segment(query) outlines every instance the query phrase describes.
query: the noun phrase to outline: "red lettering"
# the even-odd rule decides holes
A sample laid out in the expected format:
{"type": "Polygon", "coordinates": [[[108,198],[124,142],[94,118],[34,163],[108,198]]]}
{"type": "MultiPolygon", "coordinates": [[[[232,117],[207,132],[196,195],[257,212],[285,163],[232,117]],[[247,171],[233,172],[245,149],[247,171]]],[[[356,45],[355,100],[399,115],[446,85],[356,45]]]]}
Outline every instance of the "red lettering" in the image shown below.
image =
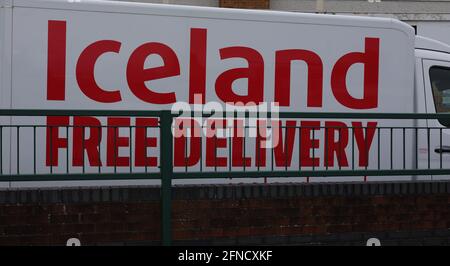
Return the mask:
{"type": "Polygon", "coordinates": [[[286,121],[284,141],[283,142],[281,121],[278,122],[274,129],[276,130],[278,127],[278,133],[279,139],[278,144],[274,147],[275,165],[278,166],[282,166],[287,167],[291,165],[292,156],[295,137],[296,125],[296,121],[287,120],[289,121],[286,121]]]}
{"type": "Polygon", "coordinates": [[[263,167],[266,165],[266,142],[268,141],[267,136],[267,121],[265,120],[260,120],[256,122],[258,123],[256,139],[256,148],[255,152],[256,156],[256,166],[263,167]]]}
{"type": "Polygon", "coordinates": [[[300,149],[301,157],[301,166],[319,166],[320,159],[314,155],[312,159],[311,155],[311,150],[319,148],[319,141],[316,137],[318,132],[320,128],[320,121],[301,121],[301,151],[300,149]],[[312,132],[315,132],[314,136],[312,136],[312,132]]]}
{"type": "Polygon", "coordinates": [[[192,28],[191,31],[190,56],[190,66],[189,93],[189,103],[195,103],[195,95],[201,95],[201,102],[197,102],[196,104],[205,103],[206,77],[206,69],[207,29],[202,29],[192,28]]]}
{"type": "Polygon", "coordinates": [[[84,150],[87,154],[90,167],[91,166],[100,166],[102,165],[99,152],[99,146],[101,142],[101,124],[99,120],[93,117],[74,117],[73,142],[73,166],[83,166],[85,157],[84,156],[84,150]],[[86,126],[89,130],[89,137],[90,138],[86,139],[86,126]]]}
{"type": "Polygon", "coordinates": [[[130,125],[130,118],[126,117],[108,117],[108,121],[107,148],[107,166],[130,166],[129,157],[123,156],[119,156],[119,147],[129,147],[129,137],[123,137],[119,136],[119,128],[128,128],[130,125]]]}
{"type": "Polygon", "coordinates": [[[243,120],[234,120],[233,134],[232,143],[232,165],[237,167],[241,167],[245,165],[247,167],[251,165],[251,158],[249,157],[244,157],[243,149],[245,134],[244,125],[243,120]]]}
{"type": "Polygon", "coordinates": [[[147,103],[160,104],[170,104],[176,102],[176,96],[174,92],[166,93],[161,93],[153,91],[146,86],[145,82],[153,80],[176,76],[180,75],[180,70],[178,58],[174,51],[168,46],[161,43],[152,42],[150,43],[146,43],[138,47],[131,55],[129,59],[126,72],[128,85],[136,97],[147,103]],[[162,66],[145,69],[144,66],[146,58],[153,54],[159,55],[162,59],[164,63],[162,66]]]}
{"type": "Polygon", "coordinates": [[[368,122],[367,127],[363,128],[362,122],[351,122],[354,129],[355,138],[359,152],[359,166],[364,167],[368,167],[368,160],[370,148],[376,131],[377,122],[368,122]]]}
{"type": "Polygon", "coordinates": [[[136,118],[135,139],[135,166],[157,166],[157,157],[147,157],[147,147],[157,147],[157,139],[154,137],[147,137],[147,128],[157,128],[158,124],[158,118],[136,118]]]}
{"type": "Polygon", "coordinates": [[[336,63],[332,70],[331,83],[332,91],[337,101],[348,108],[357,109],[367,109],[376,108],[378,105],[378,87],[379,65],[379,38],[365,38],[365,52],[355,52],[349,53],[341,57],[336,63]],[[355,98],[349,94],[346,84],[347,73],[350,67],[357,63],[362,63],[364,66],[364,93],[363,98],[359,99],[355,98]]]}
{"type": "Polygon", "coordinates": [[[302,60],[307,64],[308,70],[307,107],[322,107],[323,81],[323,64],[321,58],[316,53],[307,50],[294,49],[290,50],[276,51],[275,76],[275,102],[278,102],[280,106],[290,106],[291,70],[291,62],[294,60],[302,60]]]}
{"type": "Polygon", "coordinates": [[[174,167],[183,167],[196,165],[199,161],[200,157],[201,141],[201,128],[198,122],[193,119],[177,119],[176,121],[175,132],[176,130],[174,141],[174,167]],[[190,153],[188,154],[187,148],[190,147],[190,153]],[[189,145],[187,142],[187,137],[189,137],[189,145]]]}
{"type": "Polygon", "coordinates": [[[66,21],[62,21],[48,20],[48,48],[47,77],[47,100],[58,100],[65,101],[65,89],[66,55],[66,21]]]}
{"type": "Polygon", "coordinates": [[[232,58],[242,58],[248,61],[248,68],[236,68],[228,70],[220,74],[215,83],[215,88],[217,95],[223,102],[234,103],[241,102],[245,104],[250,103],[254,103],[258,104],[263,102],[264,88],[264,61],[260,53],[253,49],[246,47],[229,47],[220,49],[220,55],[222,60],[232,58]],[[248,81],[248,91],[247,95],[239,95],[233,92],[232,85],[234,81],[245,77],[248,81]]]}
{"type": "Polygon", "coordinates": [[[222,148],[226,148],[227,144],[227,138],[218,137],[218,129],[219,127],[224,129],[226,126],[226,120],[209,119],[207,122],[207,128],[212,134],[208,134],[206,141],[206,166],[211,167],[215,166],[218,167],[223,167],[227,166],[227,157],[219,157],[217,153],[217,149],[222,148]]]}
{"type": "Polygon", "coordinates": [[[101,40],[93,43],[84,49],[79,58],[76,67],[76,76],[78,84],[82,92],[89,98],[98,102],[107,103],[112,103],[121,101],[121,96],[119,91],[104,91],[96,82],[94,72],[95,64],[100,56],[108,52],[119,53],[120,49],[121,43],[113,40],[101,40]]]}
{"type": "Polygon", "coordinates": [[[336,154],[337,156],[339,166],[343,166],[344,167],[348,166],[348,162],[345,150],[348,144],[348,129],[346,124],[342,122],[332,121],[327,121],[325,123],[327,152],[327,166],[334,167],[334,159],[336,154]],[[339,137],[336,141],[336,134],[339,137]]]}
{"type": "Polygon", "coordinates": [[[67,136],[64,138],[59,137],[59,127],[65,127],[69,125],[69,117],[65,116],[60,116],[54,117],[50,116],[47,117],[46,138],[46,166],[58,166],[58,160],[59,156],[58,152],[60,148],[68,148],[68,143],[67,136]]]}

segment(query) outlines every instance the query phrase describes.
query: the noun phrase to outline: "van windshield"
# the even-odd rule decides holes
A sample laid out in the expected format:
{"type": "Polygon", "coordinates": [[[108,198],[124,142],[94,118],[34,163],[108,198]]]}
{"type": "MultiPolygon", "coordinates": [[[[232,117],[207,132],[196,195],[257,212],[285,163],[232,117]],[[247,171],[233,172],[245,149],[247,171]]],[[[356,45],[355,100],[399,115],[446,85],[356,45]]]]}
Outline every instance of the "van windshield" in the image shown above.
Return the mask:
{"type": "Polygon", "coordinates": [[[429,70],[429,74],[430,78],[433,95],[436,112],[437,113],[450,112],[450,68],[439,66],[432,66],[429,70]]]}

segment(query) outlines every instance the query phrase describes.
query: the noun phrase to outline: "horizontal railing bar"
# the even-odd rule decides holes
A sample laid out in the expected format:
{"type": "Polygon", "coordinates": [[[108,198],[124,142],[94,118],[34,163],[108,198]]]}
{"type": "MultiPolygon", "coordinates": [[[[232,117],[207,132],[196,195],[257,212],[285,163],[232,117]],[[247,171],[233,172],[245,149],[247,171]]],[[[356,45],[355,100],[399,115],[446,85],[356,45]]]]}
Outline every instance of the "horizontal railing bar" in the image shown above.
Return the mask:
{"type": "MultiPolygon", "coordinates": [[[[261,178],[268,177],[272,178],[301,177],[324,177],[328,176],[332,177],[345,176],[393,176],[416,175],[445,175],[450,174],[450,169],[408,169],[406,170],[330,170],[326,171],[322,170],[284,171],[263,171],[233,172],[177,172],[173,173],[173,179],[209,179],[232,178],[261,178]]],[[[100,173],[75,174],[39,174],[35,175],[31,174],[9,175],[0,175],[0,182],[20,182],[43,181],[87,181],[110,180],[142,180],[149,179],[156,180],[160,179],[160,173],[100,173]]]]}
{"type": "Polygon", "coordinates": [[[155,179],[157,180],[161,178],[160,173],[95,173],[86,173],[84,174],[80,173],[60,174],[31,174],[9,175],[0,175],[0,182],[11,182],[46,181],[87,181],[110,180],[140,180],[155,179]]]}
{"type": "Polygon", "coordinates": [[[0,116],[135,116],[158,117],[161,115],[162,111],[140,110],[77,110],[62,110],[40,109],[0,109],[0,116]]]}
{"type": "MultiPolygon", "coordinates": [[[[163,111],[139,110],[63,110],[41,109],[0,109],[0,116],[145,116],[156,117],[160,116],[163,111]]],[[[441,119],[450,118],[450,113],[426,114],[428,113],[349,113],[313,112],[281,112],[275,113],[278,118],[349,118],[372,119],[441,119]]],[[[210,114],[199,112],[186,112],[186,114],[190,114],[194,117],[209,117],[216,114],[216,118],[225,115],[228,117],[233,117],[235,113],[233,112],[217,112],[210,114]]],[[[239,115],[244,114],[247,118],[250,115],[256,115],[257,112],[240,112],[239,115]]],[[[172,113],[172,117],[183,117],[178,113],[172,113]]],[[[259,118],[263,118],[263,112],[259,112],[259,118]]],[[[266,113],[270,117],[274,114],[266,113]]]]}
{"type": "Polygon", "coordinates": [[[173,117],[183,117],[187,118],[192,117],[210,117],[214,116],[214,118],[234,118],[232,117],[240,118],[249,117],[256,118],[257,113],[260,119],[266,118],[345,118],[352,119],[350,118],[377,119],[441,119],[450,118],[450,113],[440,113],[436,114],[420,113],[363,113],[325,112],[276,112],[272,113],[268,112],[244,111],[236,113],[234,112],[216,112],[214,111],[210,113],[200,112],[183,112],[184,115],[172,113],[173,117]]]}
{"type": "MultiPolygon", "coordinates": [[[[233,172],[177,172],[173,173],[173,179],[193,179],[197,178],[206,179],[233,178],[249,178],[278,177],[282,178],[289,177],[322,177],[329,176],[333,177],[342,176],[385,176],[424,175],[445,175],[450,174],[450,169],[404,169],[399,170],[326,170],[317,170],[311,171],[307,170],[297,171],[263,171],[233,172]]],[[[80,173],[72,173],[70,174],[40,174],[0,175],[0,182],[15,182],[38,181],[82,181],[111,180],[131,180],[160,179],[160,173],[100,173],[88,173],[84,174],[80,173]]]]}
{"type": "Polygon", "coordinates": [[[63,125],[65,124],[57,125],[59,124],[44,125],[16,124],[6,125],[2,124],[4,125],[0,125],[4,128],[15,128],[19,127],[24,128],[49,128],[53,127],[70,128],[86,128],[84,129],[93,128],[116,128],[120,129],[125,128],[129,129],[130,127],[133,128],[142,128],[153,129],[157,129],[160,127],[158,126],[140,126],[132,125],[126,126],[106,125],[97,126],[95,125],[63,125]]]}
{"type": "Polygon", "coordinates": [[[205,179],[228,178],[247,178],[282,177],[280,178],[289,177],[318,177],[335,176],[333,177],[342,176],[394,176],[417,175],[446,175],[450,174],[450,169],[408,169],[404,170],[328,170],[319,170],[285,171],[263,171],[217,172],[177,172],[173,173],[173,179],[194,179],[198,178],[205,179]]]}
{"type": "MultiPolygon", "coordinates": [[[[18,128],[16,127],[24,128],[49,128],[53,127],[70,128],[86,128],[84,129],[93,128],[116,128],[120,129],[125,128],[135,128],[158,129],[160,126],[138,126],[132,125],[128,126],[104,125],[99,126],[91,125],[82,125],[84,126],[77,125],[57,125],[59,124],[45,125],[17,124],[5,125],[3,123],[2,128],[18,128]]],[[[365,129],[367,128],[382,129],[428,129],[432,130],[445,129],[444,127],[407,127],[391,126],[393,127],[385,126],[378,126],[374,127],[360,126],[356,127],[348,126],[344,127],[336,126],[298,126],[281,126],[273,127],[268,125],[261,128],[279,128],[284,129],[288,128],[303,129],[316,129],[316,131],[323,129],[365,129]]],[[[252,126],[227,126],[225,127],[218,127],[218,129],[230,129],[228,128],[237,129],[258,129],[258,127],[252,126]]],[[[195,126],[183,125],[183,129],[207,129],[210,127],[204,126],[195,126]]]]}
{"type": "Polygon", "coordinates": [[[346,118],[353,119],[351,118],[366,119],[406,119],[404,120],[413,119],[441,119],[450,118],[450,113],[440,113],[436,114],[420,113],[331,113],[327,112],[323,113],[318,112],[310,113],[293,113],[283,112],[279,114],[279,118],[342,118],[346,118]]]}

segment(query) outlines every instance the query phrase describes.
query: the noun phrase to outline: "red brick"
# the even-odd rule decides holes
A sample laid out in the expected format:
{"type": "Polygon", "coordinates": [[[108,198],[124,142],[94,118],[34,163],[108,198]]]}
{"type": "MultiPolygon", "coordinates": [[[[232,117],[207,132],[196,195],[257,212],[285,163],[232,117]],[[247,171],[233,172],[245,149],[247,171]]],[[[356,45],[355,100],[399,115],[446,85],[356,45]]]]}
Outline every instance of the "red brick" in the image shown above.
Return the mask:
{"type": "MultiPolygon", "coordinates": [[[[125,230],[131,232],[137,232],[153,230],[160,230],[161,227],[160,220],[156,220],[158,221],[147,222],[129,223],[125,225],[125,230]]],[[[175,227],[173,227],[173,230],[175,230],[175,227]]]]}
{"type": "MultiPolygon", "coordinates": [[[[338,232],[363,232],[442,229],[450,227],[449,197],[445,195],[434,195],[402,196],[377,196],[343,197],[339,196],[319,197],[296,197],[284,199],[202,200],[173,200],[172,223],[174,235],[180,239],[195,239],[219,237],[318,234],[338,232]]],[[[135,202],[131,203],[62,204],[29,205],[0,205],[0,236],[0,246],[6,242],[26,245],[47,243],[64,245],[69,237],[83,237],[82,243],[92,244],[112,242],[151,240],[159,240],[161,232],[161,207],[159,202],[144,203],[135,202]]]]}
{"type": "Polygon", "coordinates": [[[390,201],[388,197],[384,196],[376,196],[372,198],[372,204],[379,205],[384,205],[389,203],[390,201]]]}
{"type": "Polygon", "coordinates": [[[352,224],[352,232],[369,232],[373,231],[371,227],[367,225],[363,224],[352,224]]]}
{"type": "Polygon", "coordinates": [[[127,221],[128,214],[125,212],[119,212],[117,211],[113,213],[110,213],[110,222],[119,223],[126,223],[127,221]]]}
{"type": "Polygon", "coordinates": [[[249,228],[249,232],[251,236],[262,236],[271,235],[275,235],[281,231],[273,226],[265,226],[263,227],[251,227],[249,228]]]}
{"type": "Polygon", "coordinates": [[[158,231],[149,231],[139,232],[139,234],[141,234],[144,240],[161,240],[161,230],[156,230],[158,231]]]}
{"type": "MultiPolygon", "coordinates": [[[[173,230],[180,229],[180,230],[185,229],[199,229],[208,226],[202,226],[201,223],[199,219],[183,219],[181,220],[173,220],[172,222],[172,226],[173,230]]],[[[204,221],[207,222],[209,221],[204,221]]]]}
{"type": "Polygon", "coordinates": [[[216,238],[220,238],[224,236],[224,234],[223,229],[219,228],[216,229],[202,230],[200,230],[196,231],[196,238],[207,239],[216,238]]]}
{"type": "Polygon", "coordinates": [[[0,212],[2,215],[3,216],[9,216],[28,215],[32,215],[33,213],[33,206],[21,205],[22,204],[17,204],[15,205],[4,205],[0,207],[0,212]]]}
{"type": "Polygon", "coordinates": [[[62,231],[65,233],[79,234],[84,233],[92,233],[96,231],[96,225],[94,224],[63,224],[62,227],[62,231]]]}
{"type": "Polygon", "coordinates": [[[50,215],[49,218],[50,223],[55,224],[61,224],[80,223],[81,221],[82,214],[71,214],[69,215],[50,215]]]}
{"type": "Polygon", "coordinates": [[[48,224],[42,226],[42,232],[46,234],[52,234],[56,235],[63,234],[65,233],[65,229],[64,224],[48,224]]]}
{"type": "Polygon", "coordinates": [[[326,233],[327,229],[326,226],[307,226],[303,227],[303,232],[315,234],[322,234],[326,233]]]}
{"type": "Polygon", "coordinates": [[[0,236],[0,246],[16,246],[21,244],[20,241],[19,237],[15,236],[0,236]]]}
{"type": "Polygon", "coordinates": [[[95,232],[100,233],[108,233],[123,232],[126,230],[127,226],[125,223],[106,223],[102,224],[96,224],[95,227],[95,232]]]}
{"type": "Polygon", "coordinates": [[[43,226],[37,225],[12,225],[4,228],[4,234],[9,236],[16,235],[20,236],[31,235],[35,235],[45,233],[45,230],[43,226]]]}
{"type": "Polygon", "coordinates": [[[102,223],[110,221],[110,217],[109,214],[101,213],[91,213],[85,214],[83,213],[81,217],[81,222],[84,223],[102,223]]]}
{"type": "Polygon", "coordinates": [[[33,235],[29,236],[22,236],[18,238],[19,243],[17,244],[20,245],[28,246],[35,245],[49,245],[51,242],[51,236],[49,235],[33,235]]]}
{"type": "Polygon", "coordinates": [[[327,233],[343,233],[352,232],[352,226],[348,224],[349,225],[332,225],[327,227],[327,233]]]}
{"type": "Polygon", "coordinates": [[[298,235],[304,233],[304,226],[283,226],[279,228],[278,233],[277,231],[274,235],[280,234],[285,236],[290,235],[298,235]]]}
{"type": "MultiPolygon", "coordinates": [[[[152,214],[155,212],[159,212],[161,207],[159,203],[149,203],[145,202],[147,203],[133,203],[128,205],[128,211],[129,213],[140,214],[152,214]]],[[[175,200],[173,203],[173,209],[175,206],[175,200]]]]}
{"type": "Polygon", "coordinates": [[[397,223],[387,223],[383,224],[383,226],[384,230],[382,231],[396,231],[401,230],[401,224],[397,223]]]}
{"type": "Polygon", "coordinates": [[[63,211],[65,208],[65,213],[69,214],[73,214],[86,213],[84,214],[91,213],[96,213],[97,208],[96,210],[95,204],[90,203],[88,204],[68,204],[60,207],[63,211]]]}
{"type": "Polygon", "coordinates": [[[116,243],[122,243],[126,241],[135,241],[136,238],[143,238],[139,236],[138,237],[138,233],[120,232],[116,232],[112,233],[94,233],[80,234],[79,238],[82,244],[85,243],[85,245],[90,245],[100,243],[100,244],[105,243],[111,242],[116,243]]]}
{"type": "Polygon", "coordinates": [[[17,215],[13,215],[15,216],[1,216],[0,219],[0,224],[5,225],[25,225],[29,223],[29,221],[25,220],[24,217],[17,215]]]}
{"type": "Polygon", "coordinates": [[[38,215],[33,215],[27,216],[29,215],[23,216],[10,216],[11,219],[16,220],[14,219],[18,219],[20,220],[13,223],[7,223],[10,224],[14,224],[18,225],[20,224],[38,225],[36,224],[43,225],[47,224],[50,222],[48,214],[36,214],[38,215]]]}
{"type": "Polygon", "coordinates": [[[40,208],[39,212],[49,213],[53,215],[66,215],[67,213],[67,209],[65,204],[50,204],[52,205],[47,205],[45,209],[40,208]]]}
{"type": "Polygon", "coordinates": [[[433,225],[433,229],[445,229],[450,228],[450,227],[447,227],[447,221],[445,220],[435,220],[433,225]]]}
{"type": "Polygon", "coordinates": [[[175,240],[192,239],[196,239],[196,235],[194,230],[174,230],[172,233],[173,239],[175,240]]]}

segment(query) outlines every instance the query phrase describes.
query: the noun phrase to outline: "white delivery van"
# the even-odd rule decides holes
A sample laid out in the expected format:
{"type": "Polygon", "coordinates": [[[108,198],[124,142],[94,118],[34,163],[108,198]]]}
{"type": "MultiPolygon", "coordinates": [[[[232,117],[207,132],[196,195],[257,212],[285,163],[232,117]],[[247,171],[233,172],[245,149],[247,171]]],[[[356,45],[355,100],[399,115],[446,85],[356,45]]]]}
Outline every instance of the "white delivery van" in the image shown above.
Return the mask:
{"type": "MultiPolygon", "coordinates": [[[[450,111],[450,47],[442,43],[414,35],[413,27],[394,19],[213,8],[100,1],[0,0],[0,109],[169,110],[195,106],[207,111],[231,108],[235,106],[260,107],[276,104],[282,112],[429,113],[450,111]]],[[[282,148],[257,150],[256,138],[248,138],[243,147],[241,142],[222,140],[219,145],[205,137],[199,143],[174,141],[175,171],[186,169],[176,161],[190,160],[189,169],[193,171],[206,170],[228,171],[243,168],[250,170],[287,169],[338,169],[366,169],[389,168],[413,167],[416,162],[415,148],[418,143],[417,162],[419,166],[428,164],[428,153],[433,167],[440,162],[441,148],[439,131],[430,131],[430,146],[427,134],[419,134],[416,143],[413,126],[446,128],[445,121],[333,119],[294,119],[280,122],[294,129],[281,131],[282,148]],[[331,130],[332,137],[324,135],[323,127],[343,127],[342,131],[331,130]],[[389,127],[399,127],[391,134],[389,127]]],[[[158,129],[140,131],[136,126],[155,125],[155,119],[104,117],[2,117],[2,125],[44,125],[33,132],[33,128],[2,128],[2,175],[97,172],[158,171],[158,129]],[[115,134],[113,129],[93,130],[100,126],[122,126],[115,134]],[[76,128],[81,126],[88,126],[84,131],[76,128]]],[[[125,181],[69,183],[78,185],[131,184],[148,184],[149,182],[125,181]]],[[[443,130],[443,146],[450,145],[447,131],[443,130]]],[[[409,177],[383,177],[389,179],[431,178],[431,176],[409,177]]],[[[64,184],[59,182],[35,182],[37,186],[64,184]]],[[[232,182],[228,180],[199,180],[186,182],[232,182]]],[[[444,166],[450,163],[450,157],[443,153],[444,166]]],[[[356,176],[347,180],[362,180],[356,176]]],[[[13,182],[7,186],[21,185],[13,182]]],[[[374,177],[368,180],[382,180],[374,177]]]]}

